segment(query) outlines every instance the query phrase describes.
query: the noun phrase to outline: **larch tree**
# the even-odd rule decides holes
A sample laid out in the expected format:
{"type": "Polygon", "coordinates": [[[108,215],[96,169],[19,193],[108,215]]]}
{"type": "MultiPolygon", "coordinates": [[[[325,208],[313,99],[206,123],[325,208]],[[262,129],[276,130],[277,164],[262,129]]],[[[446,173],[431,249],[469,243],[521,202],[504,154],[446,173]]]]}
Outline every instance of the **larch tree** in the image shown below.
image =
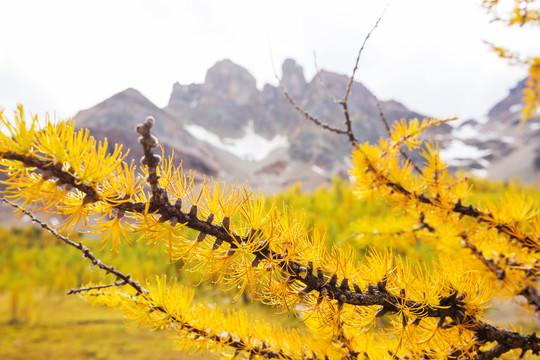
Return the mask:
{"type": "Polygon", "coordinates": [[[347,242],[326,248],[324,235],[306,225],[301,210],[289,208],[246,188],[206,178],[200,184],[190,170],[173,164],[174,155],[165,157],[152,133],[153,117],[135,127],[144,151],[140,166],[127,162],[120,144],[109,154],[107,143],[97,141],[84,129],[76,131],[72,121],[54,123],[27,117],[20,106],[12,119],[0,114],[5,131],[0,134],[0,166],[6,178],[2,192],[6,202],[82,253],[83,257],[113,278],[108,284],[89,284],[69,292],[83,295],[88,301],[123,311],[126,317],[138,324],[170,331],[181,347],[198,350],[207,349],[230,357],[296,359],[491,359],[499,357],[517,358],[540,355],[540,340],[535,334],[494,325],[485,317],[495,295],[505,298],[522,297],[531,314],[540,313],[538,286],[540,251],[540,216],[530,200],[513,193],[499,203],[472,204],[467,200],[472,188],[468,178],[451,176],[436,144],[420,139],[426,129],[452,119],[404,119],[394,124],[387,124],[388,136],[374,144],[360,143],[353,131],[347,103],[361,51],[346,91],[342,99],[334,99],[344,111],[344,127],[334,127],[302,110],[284,88],[285,97],[308,119],[350,142],[352,165],[350,174],[359,198],[385,200],[397,217],[413,218],[415,238],[432,244],[438,254],[430,266],[412,262],[392,250],[404,232],[383,237],[386,247],[373,247],[363,258],[347,242]],[[186,270],[199,272],[203,278],[224,289],[235,291],[238,297],[246,291],[254,299],[289,314],[301,312],[307,331],[291,330],[265,323],[242,312],[226,311],[193,300],[193,290],[159,274],[143,283],[99,259],[86,245],[70,241],[68,235],[80,229],[101,234],[101,242],[115,253],[132,232],[140,242],[164,251],[163,261],[174,262],[181,259],[186,270]],[[62,215],[66,219],[54,228],[36,217],[41,213],[62,215]],[[420,152],[424,166],[417,166],[407,156],[405,150],[420,152]]]}

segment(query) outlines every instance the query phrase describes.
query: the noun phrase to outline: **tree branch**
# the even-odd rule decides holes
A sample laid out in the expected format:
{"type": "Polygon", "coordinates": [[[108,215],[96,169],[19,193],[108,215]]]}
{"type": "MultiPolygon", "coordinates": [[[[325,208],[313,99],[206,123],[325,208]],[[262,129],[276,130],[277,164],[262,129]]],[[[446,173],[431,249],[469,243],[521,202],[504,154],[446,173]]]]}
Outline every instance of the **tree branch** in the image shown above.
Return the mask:
{"type": "MultiPolygon", "coordinates": [[[[64,243],[77,249],[82,253],[83,257],[89,259],[93,265],[106,272],[106,274],[110,273],[116,276],[117,279],[121,279],[123,283],[129,285],[136,290],[138,294],[147,294],[148,290],[144,289],[138,282],[133,280],[130,274],[125,274],[115,269],[114,266],[109,266],[105,264],[92,253],[88,247],[84,246],[81,242],[75,243],[68,238],[60,234],[46,223],[38,219],[31,213],[25,209],[20,207],[20,206],[9,201],[3,197],[0,197],[0,201],[19,210],[27,216],[34,222],[40,225],[41,227],[49,232],[64,243]]],[[[74,293],[79,291],[70,290],[70,293],[74,293]]]]}
{"type": "MultiPolygon", "coordinates": [[[[379,116],[385,127],[387,131],[388,135],[392,134],[391,133],[390,127],[388,122],[385,116],[379,101],[377,97],[375,97],[377,108],[379,112],[379,116]]],[[[423,173],[420,169],[412,160],[403,150],[401,147],[399,149],[400,153],[404,158],[410,162],[417,173],[421,175],[423,173]]]]}
{"type": "Polygon", "coordinates": [[[293,99],[285,88],[280,79],[278,78],[279,84],[280,82],[280,87],[284,95],[289,103],[299,112],[307,119],[324,129],[338,134],[347,134],[348,131],[333,127],[328,124],[323,122],[306,111],[299,106],[294,99],[293,99]]]}
{"type": "MultiPolygon", "coordinates": [[[[402,297],[398,294],[393,294],[386,289],[386,279],[384,278],[376,284],[368,284],[363,292],[357,284],[352,284],[354,291],[350,291],[349,280],[344,277],[338,286],[336,274],[329,278],[324,275],[321,269],[314,269],[310,261],[306,266],[295,261],[287,260],[286,254],[281,254],[271,250],[266,241],[261,241],[252,253],[254,257],[252,265],[257,267],[261,260],[267,259],[275,261],[290,283],[297,281],[305,285],[302,296],[314,291],[319,293],[318,297],[327,297],[332,300],[336,300],[339,308],[346,304],[357,306],[380,306],[377,314],[381,316],[389,312],[398,312],[404,307],[418,310],[420,319],[424,317],[438,318],[440,327],[462,324],[484,341],[493,341],[503,345],[509,349],[519,348],[525,351],[532,350],[534,354],[540,352],[540,340],[534,335],[526,335],[498,328],[479,321],[465,312],[465,295],[454,292],[441,298],[438,304],[429,305],[402,297]],[[445,324],[447,318],[451,319],[451,323],[445,324]]],[[[196,205],[192,207],[189,212],[183,212],[179,207],[171,205],[165,190],[161,191],[157,185],[157,180],[149,176],[148,181],[153,189],[153,196],[149,203],[135,203],[128,201],[114,203],[113,206],[119,210],[135,212],[143,214],[154,213],[160,216],[161,221],[174,221],[199,232],[216,237],[215,249],[225,242],[231,247],[254,240],[250,235],[254,230],[250,230],[244,238],[230,230],[228,224],[225,220],[219,226],[198,218],[196,205]]],[[[86,248],[81,243],[77,244],[60,235],[50,227],[23,210],[30,217],[61,240],[78,249],[98,267],[124,281],[140,293],[146,293],[145,289],[129,277],[111,267],[105,265],[86,248]]],[[[12,157],[21,161],[28,166],[50,170],[52,175],[72,181],[73,176],[56,167],[50,168],[50,162],[36,158],[31,155],[21,156],[4,153],[4,158],[12,157]]],[[[403,194],[416,199],[421,202],[436,206],[435,200],[422,195],[417,195],[409,192],[400,185],[390,182],[386,184],[403,194]]],[[[464,207],[459,203],[454,206],[454,211],[466,215],[479,217],[484,214],[472,207],[464,207]]],[[[97,194],[96,189],[86,184],[78,189],[89,194],[97,194]]],[[[143,136],[150,137],[151,120],[142,125],[147,127],[143,136]]],[[[145,150],[145,159],[153,159],[154,154],[145,150]]],[[[146,166],[158,166],[153,161],[147,161],[146,166]]],[[[155,171],[149,169],[149,174],[155,173],[155,171]]],[[[18,208],[16,204],[9,204],[18,208]]]]}
{"type": "MultiPolygon", "coordinates": [[[[525,281],[526,285],[518,292],[514,291],[515,296],[520,295],[526,298],[528,304],[531,305],[536,313],[540,313],[540,295],[535,287],[531,284],[535,282],[535,279],[538,275],[538,269],[525,269],[523,264],[519,264],[505,257],[507,264],[511,269],[518,270],[522,270],[525,274],[525,281]]],[[[473,255],[483,262],[488,269],[495,274],[498,280],[504,281],[506,277],[506,270],[500,267],[494,259],[487,259],[484,255],[475,245],[470,242],[470,240],[466,234],[462,234],[461,236],[463,240],[462,243],[464,247],[470,250],[473,255]]]]}

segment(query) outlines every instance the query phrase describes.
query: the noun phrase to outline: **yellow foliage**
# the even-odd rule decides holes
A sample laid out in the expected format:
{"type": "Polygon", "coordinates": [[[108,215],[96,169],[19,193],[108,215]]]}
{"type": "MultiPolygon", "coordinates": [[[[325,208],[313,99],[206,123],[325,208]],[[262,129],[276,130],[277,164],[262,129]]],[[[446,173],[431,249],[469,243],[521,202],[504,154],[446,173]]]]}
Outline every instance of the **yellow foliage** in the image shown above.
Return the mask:
{"type": "Polygon", "coordinates": [[[530,341],[530,351],[540,349],[540,344],[516,332],[511,335],[522,340],[519,344],[493,336],[504,331],[488,324],[484,314],[494,296],[513,297],[531,290],[540,272],[540,217],[532,202],[521,195],[508,195],[502,202],[465,206],[472,186],[467,179],[455,179],[440,158],[437,144],[425,144],[419,136],[428,128],[449,120],[400,121],[390,131],[390,138],[357,146],[353,151],[351,175],[358,196],[387,201],[391,212],[384,221],[372,222],[372,218],[360,219],[354,228],[363,236],[328,247],[321,229],[308,227],[305,214],[245,188],[206,178],[198,182],[195,174],[173,164],[174,156],[157,158],[148,149],[156,145],[150,136],[151,120],[138,127],[146,152],[141,169],[125,163],[119,146],[110,156],[105,151],[106,144],[96,142],[85,130],[75,132],[73,122],[40,125],[35,117],[28,127],[21,107],[13,125],[6,126],[10,135],[0,136],[0,154],[6,195],[32,212],[39,210],[66,216],[58,227],[62,232],[87,231],[104,234],[101,243],[115,254],[131,232],[138,234],[138,241],[167,254],[166,262],[182,261],[186,270],[200,273],[203,280],[240,295],[247,290],[253,300],[274,306],[280,311],[301,315],[309,329],[309,335],[266,325],[242,313],[224,313],[207,304],[192,303],[193,293],[160,276],[146,291],[97,286],[85,296],[94,303],[121,309],[134,323],[173,331],[181,347],[224,352],[229,356],[315,359],[421,357],[445,358],[455,353],[464,356],[490,350],[492,341],[503,345],[507,351],[530,341]],[[420,152],[424,160],[423,170],[417,175],[410,160],[401,160],[403,147],[420,152]],[[408,248],[421,243],[433,248],[438,255],[420,262],[408,248]],[[364,254],[354,244],[369,248],[364,254]]]}

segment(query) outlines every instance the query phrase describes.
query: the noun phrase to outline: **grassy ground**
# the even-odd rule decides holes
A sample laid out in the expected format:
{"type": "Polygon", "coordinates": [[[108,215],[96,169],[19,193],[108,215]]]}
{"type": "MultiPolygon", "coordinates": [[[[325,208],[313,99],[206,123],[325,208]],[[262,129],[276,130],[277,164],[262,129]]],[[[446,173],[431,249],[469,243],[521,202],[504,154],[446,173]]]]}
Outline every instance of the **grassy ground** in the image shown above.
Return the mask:
{"type": "MultiPolygon", "coordinates": [[[[214,354],[178,352],[175,343],[171,338],[172,333],[165,331],[151,331],[145,328],[138,328],[126,323],[121,313],[104,307],[93,307],[79,297],[54,292],[50,294],[32,293],[19,295],[14,301],[11,294],[0,293],[0,360],[30,360],[61,359],[79,360],[86,359],[103,360],[128,359],[132,360],[203,359],[215,359],[214,354]]],[[[302,328],[303,324],[293,317],[282,316],[274,317],[267,307],[257,303],[241,302],[230,304],[230,297],[222,293],[210,291],[201,296],[203,301],[220,300],[215,304],[221,307],[230,307],[237,310],[243,308],[257,318],[270,322],[279,322],[288,327],[302,328]]]]}
{"type": "Polygon", "coordinates": [[[175,344],[169,337],[169,333],[127,326],[121,314],[106,308],[92,307],[83,300],[75,296],[68,296],[59,294],[35,297],[33,302],[36,307],[34,311],[27,312],[28,318],[25,323],[15,323],[11,317],[8,295],[0,295],[0,354],[0,359],[19,360],[32,359],[36,360],[55,359],[129,359],[133,360],[144,359],[164,360],[169,359],[202,359],[213,358],[212,354],[188,354],[175,351],[175,344]]]}

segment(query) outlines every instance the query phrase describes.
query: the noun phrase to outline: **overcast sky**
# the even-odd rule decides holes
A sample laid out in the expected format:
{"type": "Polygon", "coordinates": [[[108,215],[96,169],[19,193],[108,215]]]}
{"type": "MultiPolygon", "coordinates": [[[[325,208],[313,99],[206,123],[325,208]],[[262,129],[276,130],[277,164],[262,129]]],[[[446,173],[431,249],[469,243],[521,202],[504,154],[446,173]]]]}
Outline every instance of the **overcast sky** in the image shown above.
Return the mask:
{"type": "MultiPolygon", "coordinates": [[[[65,0],[2,0],[0,4],[0,106],[11,112],[17,103],[22,103],[29,112],[37,113],[50,112],[61,118],[75,115],[77,111],[88,108],[129,87],[136,88],[158,106],[166,106],[174,82],[185,84],[203,82],[207,70],[218,61],[227,58],[246,68],[257,79],[259,88],[268,82],[275,84],[272,62],[279,73],[284,58],[293,58],[303,67],[308,80],[315,75],[314,51],[320,68],[344,74],[351,72],[358,48],[387,4],[386,0],[274,0],[270,1],[238,0],[99,0],[87,1],[65,0]]],[[[487,40],[519,50],[525,55],[540,55],[540,29],[510,29],[491,22],[479,5],[480,0],[394,0],[367,44],[361,59],[357,78],[382,100],[396,99],[413,110],[432,116],[480,117],[526,75],[526,68],[511,66],[494,55],[482,41],[487,40]]]]}

